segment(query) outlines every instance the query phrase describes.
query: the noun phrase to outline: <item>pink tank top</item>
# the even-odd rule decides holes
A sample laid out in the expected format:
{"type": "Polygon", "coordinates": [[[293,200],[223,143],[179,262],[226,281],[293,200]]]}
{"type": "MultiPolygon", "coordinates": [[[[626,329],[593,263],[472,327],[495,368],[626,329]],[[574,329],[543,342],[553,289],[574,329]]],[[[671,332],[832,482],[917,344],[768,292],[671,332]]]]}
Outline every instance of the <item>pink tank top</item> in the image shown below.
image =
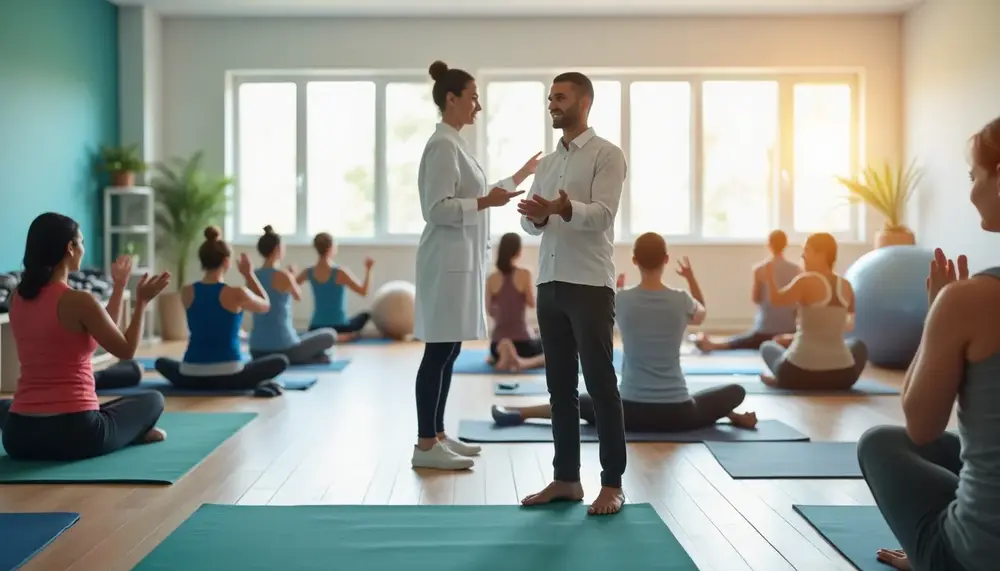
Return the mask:
{"type": "Polygon", "coordinates": [[[525,293],[518,291],[514,283],[514,273],[504,274],[501,287],[493,297],[493,314],[495,325],[492,337],[493,342],[506,338],[515,341],[524,341],[532,338],[527,327],[525,314],[526,302],[526,297],[525,293]]]}
{"type": "Polygon", "coordinates": [[[68,284],[54,283],[44,287],[36,298],[28,301],[16,295],[10,311],[10,323],[20,364],[20,375],[10,412],[22,414],[65,414],[99,409],[92,364],[92,356],[98,345],[89,334],[70,331],[59,322],[57,309],[59,300],[69,289],[68,284]]]}

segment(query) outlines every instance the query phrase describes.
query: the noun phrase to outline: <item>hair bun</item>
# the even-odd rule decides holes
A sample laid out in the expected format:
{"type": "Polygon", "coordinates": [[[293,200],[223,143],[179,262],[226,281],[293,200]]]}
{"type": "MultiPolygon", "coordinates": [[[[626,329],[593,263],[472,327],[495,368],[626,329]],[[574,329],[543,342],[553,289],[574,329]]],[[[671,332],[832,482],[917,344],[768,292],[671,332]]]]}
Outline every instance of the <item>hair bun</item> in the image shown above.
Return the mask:
{"type": "Polygon", "coordinates": [[[273,234],[274,232],[273,227],[270,225],[266,225],[263,229],[265,234],[273,234]]]}
{"type": "Polygon", "coordinates": [[[435,82],[440,80],[449,70],[449,66],[442,61],[438,60],[430,65],[429,69],[429,73],[431,77],[435,82]]]}
{"type": "Polygon", "coordinates": [[[204,231],[204,236],[207,241],[214,241],[219,239],[221,235],[221,231],[219,227],[214,225],[212,226],[208,226],[204,231]]]}

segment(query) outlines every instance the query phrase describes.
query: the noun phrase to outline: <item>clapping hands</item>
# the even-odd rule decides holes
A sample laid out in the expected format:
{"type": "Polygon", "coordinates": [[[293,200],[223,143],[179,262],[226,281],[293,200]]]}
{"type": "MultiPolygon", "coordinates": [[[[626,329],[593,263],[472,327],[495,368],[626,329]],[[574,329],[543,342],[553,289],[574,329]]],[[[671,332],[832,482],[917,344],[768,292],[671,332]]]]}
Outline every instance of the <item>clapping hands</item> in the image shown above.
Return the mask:
{"type": "Polygon", "coordinates": [[[929,271],[925,283],[927,291],[929,305],[933,304],[937,296],[944,287],[955,281],[968,279],[969,274],[967,257],[961,254],[957,260],[957,272],[955,262],[946,257],[942,249],[936,248],[934,254],[934,259],[930,263],[929,271]]]}
{"type": "Polygon", "coordinates": [[[111,267],[111,274],[114,288],[119,291],[123,291],[127,286],[132,270],[132,260],[130,256],[122,255],[117,258],[111,267]]]}
{"type": "Polygon", "coordinates": [[[163,291],[169,283],[170,273],[164,272],[151,277],[147,274],[143,274],[136,287],[137,298],[142,303],[148,303],[163,291]]]}

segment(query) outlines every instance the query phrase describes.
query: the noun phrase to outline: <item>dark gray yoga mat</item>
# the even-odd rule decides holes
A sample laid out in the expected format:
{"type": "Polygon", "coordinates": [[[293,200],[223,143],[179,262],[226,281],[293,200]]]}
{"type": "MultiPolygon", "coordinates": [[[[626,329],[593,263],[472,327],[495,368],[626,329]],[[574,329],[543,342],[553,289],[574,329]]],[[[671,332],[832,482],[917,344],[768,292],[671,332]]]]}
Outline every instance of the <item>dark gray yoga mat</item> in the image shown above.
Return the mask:
{"type": "Polygon", "coordinates": [[[735,479],[860,479],[862,476],[857,458],[857,443],[851,442],[754,442],[737,444],[726,442],[707,442],[706,445],[726,472],[735,479]]]}
{"type": "MultiPolygon", "coordinates": [[[[793,390],[769,387],[761,382],[758,377],[721,376],[711,381],[698,377],[688,379],[688,390],[693,393],[727,384],[738,384],[744,387],[748,394],[775,395],[839,396],[884,395],[900,395],[899,389],[895,387],[874,381],[862,379],[857,382],[851,390],[843,391],[793,390]]],[[[549,394],[544,381],[512,381],[495,382],[495,394],[499,396],[540,396],[549,394]]],[[[581,378],[581,391],[584,384],[581,378]]]]}
{"type": "MultiPolygon", "coordinates": [[[[775,420],[759,421],[757,428],[753,430],[740,429],[727,424],[720,424],[704,429],[672,433],[626,433],[626,439],[631,442],[684,442],[735,441],[741,442],[760,441],[805,441],[809,438],[789,426],[775,420]]],[[[468,442],[517,443],[553,442],[551,424],[530,421],[520,425],[504,427],[498,426],[491,420],[467,420],[460,420],[458,435],[460,440],[468,442]]],[[[581,442],[598,442],[596,428],[590,425],[581,424],[581,442]]]]}
{"type": "Polygon", "coordinates": [[[879,549],[900,549],[899,543],[876,506],[839,506],[793,505],[793,509],[801,515],[823,538],[857,568],[861,571],[887,571],[891,568],[879,562],[876,555],[879,549]]]}

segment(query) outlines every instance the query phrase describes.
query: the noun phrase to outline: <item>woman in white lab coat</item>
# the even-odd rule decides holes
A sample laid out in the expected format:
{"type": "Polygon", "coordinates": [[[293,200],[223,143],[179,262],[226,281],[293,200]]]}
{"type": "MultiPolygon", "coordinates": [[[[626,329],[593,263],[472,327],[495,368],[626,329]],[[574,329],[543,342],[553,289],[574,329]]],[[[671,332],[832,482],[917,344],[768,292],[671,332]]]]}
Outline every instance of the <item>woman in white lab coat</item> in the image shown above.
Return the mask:
{"type": "Polygon", "coordinates": [[[504,206],[519,193],[516,187],[536,169],[539,154],[535,155],[512,177],[489,187],[483,170],[459,132],[466,125],[473,124],[480,108],[475,78],[461,69],[449,69],[443,62],[437,61],[429,67],[433,81],[433,99],[443,118],[426,144],[419,168],[418,183],[421,209],[425,224],[416,254],[415,337],[425,342],[425,351],[416,376],[416,401],[418,421],[418,442],[414,449],[412,463],[414,467],[456,470],[470,468],[481,448],[459,442],[446,436],[443,423],[445,406],[451,382],[452,367],[465,340],[483,339],[487,336],[484,301],[485,269],[488,265],[489,223],[487,208],[504,206]]]}

